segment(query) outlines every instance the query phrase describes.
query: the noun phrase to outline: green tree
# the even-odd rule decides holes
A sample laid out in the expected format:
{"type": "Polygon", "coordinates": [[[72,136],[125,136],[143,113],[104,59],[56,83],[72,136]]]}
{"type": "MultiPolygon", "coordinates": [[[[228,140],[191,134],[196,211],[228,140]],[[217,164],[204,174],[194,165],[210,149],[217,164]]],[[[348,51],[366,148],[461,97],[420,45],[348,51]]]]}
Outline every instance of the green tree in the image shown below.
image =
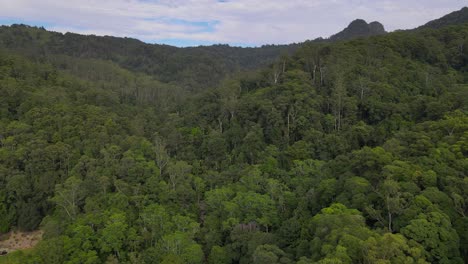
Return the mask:
{"type": "Polygon", "coordinates": [[[436,212],[432,212],[427,214],[421,214],[415,219],[411,220],[409,225],[401,229],[401,233],[410,239],[421,244],[425,250],[425,258],[432,263],[463,263],[463,261],[460,257],[459,246],[459,239],[458,235],[452,226],[449,217],[442,213],[436,212]]]}
{"type": "Polygon", "coordinates": [[[121,213],[112,213],[109,217],[105,226],[100,232],[100,237],[99,241],[101,250],[104,253],[111,253],[115,255],[119,259],[123,257],[122,255],[125,251],[123,250],[127,240],[128,228],[129,228],[127,223],[125,214],[121,213]]]}
{"type": "Polygon", "coordinates": [[[76,216],[79,212],[79,204],[82,198],[83,200],[82,180],[73,176],[67,179],[64,184],[60,184],[56,185],[55,196],[51,200],[57,204],[66,214],[70,220],[74,220],[76,216]]]}

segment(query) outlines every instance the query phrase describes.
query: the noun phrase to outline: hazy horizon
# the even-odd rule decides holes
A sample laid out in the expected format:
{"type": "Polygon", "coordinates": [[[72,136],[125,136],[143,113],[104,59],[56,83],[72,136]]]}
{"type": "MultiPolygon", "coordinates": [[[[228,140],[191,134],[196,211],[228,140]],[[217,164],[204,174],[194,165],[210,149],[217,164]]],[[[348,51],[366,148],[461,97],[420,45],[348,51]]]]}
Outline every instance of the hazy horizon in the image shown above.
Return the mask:
{"type": "Polygon", "coordinates": [[[342,30],[354,19],[363,19],[369,22],[378,21],[384,25],[387,31],[414,28],[466,6],[466,1],[457,0],[443,1],[427,1],[417,0],[410,3],[400,0],[394,1],[342,0],[327,1],[319,0],[315,1],[293,0],[289,1],[243,0],[172,0],[152,0],[80,1],[74,0],[63,2],[52,0],[38,2],[29,0],[8,1],[0,0],[2,7],[0,11],[0,25],[22,24],[43,27],[48,30],[60,32],[73,32],[79,34],[136,38],[147,43],[166,44],[181,47],[218,44],[228,44],[232,46],[252,47],[266,45],[295,43],[320,37],[327,37],[342,30]]]}

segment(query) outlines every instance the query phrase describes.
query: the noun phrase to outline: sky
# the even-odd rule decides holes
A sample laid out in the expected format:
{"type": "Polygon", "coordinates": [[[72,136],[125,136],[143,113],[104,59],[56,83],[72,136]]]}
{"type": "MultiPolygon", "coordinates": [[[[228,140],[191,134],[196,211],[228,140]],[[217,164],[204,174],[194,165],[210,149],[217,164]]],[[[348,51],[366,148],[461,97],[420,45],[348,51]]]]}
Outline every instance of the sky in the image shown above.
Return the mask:
{"type": "Polygon", "coordinates": [[[388,31],[414,28],[468,5],[468,0],[40,0],[0,0],[0,25],[23,24],[34,26],[42,26],[49,30],[60,32],[73,32],[83,34],[106,35],[136,38],[148,43],[170,44],[179,47],[218,44],[229,44],[235,46],[260,46],[266,44],[285,44],[303,41],[320,37],[327,37],[342,30],[354,19],[361,18],[369,22],[380,21],[388,31]]]}

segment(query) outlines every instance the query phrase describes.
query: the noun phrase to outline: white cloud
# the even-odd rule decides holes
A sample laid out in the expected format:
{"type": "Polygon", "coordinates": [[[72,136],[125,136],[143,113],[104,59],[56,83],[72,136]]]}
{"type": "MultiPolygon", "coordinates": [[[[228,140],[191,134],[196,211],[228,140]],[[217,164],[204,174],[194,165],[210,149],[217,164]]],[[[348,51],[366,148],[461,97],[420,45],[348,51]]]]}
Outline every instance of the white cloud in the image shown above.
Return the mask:
{"type": "Polygon", "coordinates": [[[233,0],[226,1],[208,0],[100,0],[69,0],[65,1],[53,0],[0,0],[0,18],[50,24],[49,29],[64,32],[69,31],[88,34],[123,36],[138,38],[148,42],[157,42],[167,39],[181,39],[217,43],[242,43],[251,45],[274,44],[297,42],[322,36],[326,37],[339,31],[355,18],[361,18],[371,21],[377,20],[383,23],[388,30],[412,28],[460,8],[466,4],[466,0],[448,0],[444,1],[432,0],[383,0],[379,1],[365,0],[233,0]],[[202,22],[219,22],[207,25],[202,22]]]}

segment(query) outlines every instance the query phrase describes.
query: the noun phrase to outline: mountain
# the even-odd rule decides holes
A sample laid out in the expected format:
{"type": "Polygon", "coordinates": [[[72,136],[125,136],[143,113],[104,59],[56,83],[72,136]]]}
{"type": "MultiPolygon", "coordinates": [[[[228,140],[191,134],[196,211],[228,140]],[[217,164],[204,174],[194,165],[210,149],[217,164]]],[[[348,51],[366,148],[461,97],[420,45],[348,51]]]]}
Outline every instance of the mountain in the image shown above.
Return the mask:
{"type": "MultiPolygon", "coordinates": [[[[279,45],[266,45],[261,47],[249,48],[234,47],[227,45],[219,45],[179,48],[174,46],[145,43],[136,39],[107,36],[83,35],[72,33],[65,34],[48,31],[43,28],[33,27],[25,25],[0,26],[0,47],[42,59],[50,59],[51,57],[64,56],[83,59],[99,59],[114,63],[125,69],[150,75],[165,83],[174,83],[190,90],[195,90],[215,86],[228,75],[244,70],[251,70],[266,66],[271,63],[281,54],[290,54],[298,48],[299,44],[279,45]]],[[[67,66],[61,62],[53,61],[54,64],[67,66]]]]}
{"type": "Polygon", "coordinates": [[[422,26],[418,27],[418,29],[426,28],[430,28],[437,29],[445,26],[452,25],[456,25],[468,23],[468,7],[463,7],[463,8],[457,11],[453,12],[438,19],[434,20],[431,21],[422,26]]]}
{"type": "MultiPolygon", "coordinates": [[[[227,76],[240,72],[258,69],[269,65],[282,55],[292,55],[303,43],[295,43],[287,45],[266,45],[259,47],[245,48],[226,45],[217,45],[179,48],[174,46],[145,43],[136,39],[107,36],[83,35],[72,33],[61,33],[48,31],[43,28],[20,25],[0,26],[0,47],[42,60],[46,60],[64,70],[75,68],[66,62],[71,58],[101,60],[115,64],[127,70],[148,75],[164,83],[174,84],[193,91],[216,86],[227,76]]],[[[327,42],[352,38],[356,37],[381,34],[385,33],[383,26],[376,21],[369,24],[362,20],[355,20],[346,29],[329,39],[319,39],[315,42],[327,42]]]]}
{"type": "Polygon", "coordinates": [[[379,22],[375,21],[368,24],[365,20],[361,19],[356,19],[349,24],[345,29],[338,33],[331,36],[328,40],[333,41],[346,40],[360,37],[364,37],[377,35],[381,35],[387,33],[385,30],[383,25],[379,22]]]}

